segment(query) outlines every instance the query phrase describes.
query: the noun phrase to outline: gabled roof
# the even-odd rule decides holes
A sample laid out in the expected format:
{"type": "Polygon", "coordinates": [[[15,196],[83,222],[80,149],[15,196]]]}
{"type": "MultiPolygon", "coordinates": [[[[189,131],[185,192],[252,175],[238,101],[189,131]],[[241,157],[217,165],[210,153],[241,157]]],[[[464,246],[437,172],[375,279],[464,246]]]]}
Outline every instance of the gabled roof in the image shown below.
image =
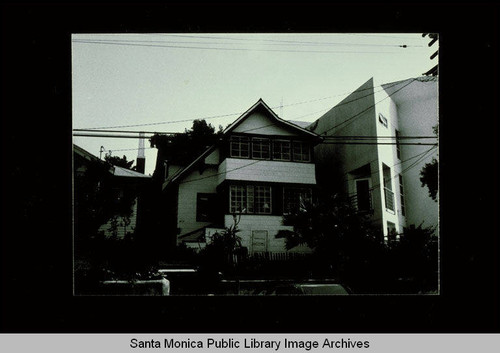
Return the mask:
{"type": "Polygon", "coordinates": [[[187,173],[202,160],[215,150],[216,147],[217,146],[213,145],[208,148],[197,158],[190,164],[184,168],[179,171],[171,180],[171,182],[174,182],[181,178],[187,173]]]}
{"type": "MultiPolygon", "coordinates": [[[[320,140],[322,138],[317,134],[305,129],[295,124],[282,119],[278,117],[266,103],[260,98],[257,102],[244,113],[233,123],[226,128],[223,132],[224,136],[230,133],[254,112],[259,109],[263,109],[271,118],[275,120],[277,124],[289,127],[296,130],[298,132],[303,135],[306,135],[320,140]]],[[[197,158],[190,164],[178,172],[171,180],[172,183],[177,181],[187,174],[189,172],[201,161],[206,157],[213,151],[214,151],[217,145],[213,145],[208,148],[197,158]]]]}
{"type": "Polygon", "coordinates": [[[151,176],[146,175],[136,171],[131,170],[118,166],[113,165],[112,170],[113,168],[113,175],[119,177],[139,178],[151,178],[151,176]]]}
{"type": "MultiPolygon", "coordinates": [[[[109,172],[113,175],[118,177],[139,178],[150,178],[152,177],[144,174],[115,165],[111,165],[109,172]]],[[[86,159],[90,161],[99,161],[104,164],[105,162],[79,146],[73,143],[73,151],[77,154],[86,159]]]]}
{"type": "Polygon", "coordinates": [[[226,134],[232,131],[245,120],[254,112],[257,110],[262,109],[268,114],[268,116],[275,120],[277,125],[286,126],[294,129],[301,134],[306,135],[313,137],[318,137],[320,136],[297,125],[282,119],[278,117],[270,107],[260,98],[257,102],[244,113],[234,122],[225,129],[223,133],[226,134]]]}
{"type": "Polygon", "coordinates": [[[75,153],[88,160],[98,160],[100,159],[96,156],[95,156],[89,152],[79,146],[75,144],[73,144],[73,150],[75,153]]]}

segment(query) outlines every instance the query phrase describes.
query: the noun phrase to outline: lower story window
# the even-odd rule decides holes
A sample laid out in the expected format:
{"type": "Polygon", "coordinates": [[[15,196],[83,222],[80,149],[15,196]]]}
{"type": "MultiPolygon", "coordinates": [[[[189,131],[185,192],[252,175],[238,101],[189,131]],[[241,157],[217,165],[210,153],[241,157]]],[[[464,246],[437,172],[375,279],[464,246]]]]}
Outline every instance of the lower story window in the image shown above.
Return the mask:
{"type": "Polygon", "coordinates": [[[271,186],[235,185],[230,185],[230,213],[244,213],[267,214],[271,214],[272,210],[271,197],[271,186]]]}
{"type": "Polygon", "coordinates": [[[198,193],[197,195],[196,214],[196,218],[197,222],[209,222],[214,221],[214,210],[216,209],[215,200],[216,194],[198,193]]]}
{"type": "Polygon", "coordinates": [[[305,207],[312,199],[312,192],[311,188],[286,187],[285,186],[283,194],[283,210],[284,214],[295,213],[305,209],[305,207]]]}

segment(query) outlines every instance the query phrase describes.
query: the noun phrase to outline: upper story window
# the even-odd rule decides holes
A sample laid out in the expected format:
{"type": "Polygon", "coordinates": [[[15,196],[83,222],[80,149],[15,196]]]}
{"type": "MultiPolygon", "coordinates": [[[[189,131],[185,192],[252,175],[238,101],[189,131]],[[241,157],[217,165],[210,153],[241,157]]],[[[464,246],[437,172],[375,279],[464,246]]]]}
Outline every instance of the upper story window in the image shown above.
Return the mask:
{"type": "Polygon", "coordinates": [[[398,130],[395,130],[396,144],[396,146],[397,158],[401,160],[401,151],[400,138],[400,134],[398,130]]]}
{"type": "Polygon", "coordinates": [[[310,145],[307,143],[299,141],[294,141],[293,144],[293,160],[296,161],[304,162],[308,162],[311,160],[310,151],[310,145]]]}
{"type": "Polygon", "coordinates": [[[288,161],[290,161],[291,157],[291,142],[288,140],[274,140],[273,143],[273,160],[288,161]]]}
{"type": "Polygon", "coordinates": [[[250,147],[250,141],[248,137],[240,136],[231,136],[230,143],[230,153],[231,157],[245,158],[249,158],[250,154],[249,155],[250,147]]]}
{"type": "Polygon", "coordinates": [[[270,140],[267,138],[252,138],[252,158],[259,159],[270,159],[270,140]]]}
{"type": "Polygon", "coordinates": [[[379,122],[387,128],[388,126],[388,121],[386,117],[381,113],[379,113],[379,122]]]}
{"type": "Polygon", "coordinates": [[[288,139],[285,136],[281,137],[270,137],[262,136],[254,137],[248,136],[236,135],[230,137],[229,144],[229,156],[233,158],[249,158],[263,160],[288,161],[299,162],[312,162],[312,145],[309,141],[304,141],[288,139]]]}

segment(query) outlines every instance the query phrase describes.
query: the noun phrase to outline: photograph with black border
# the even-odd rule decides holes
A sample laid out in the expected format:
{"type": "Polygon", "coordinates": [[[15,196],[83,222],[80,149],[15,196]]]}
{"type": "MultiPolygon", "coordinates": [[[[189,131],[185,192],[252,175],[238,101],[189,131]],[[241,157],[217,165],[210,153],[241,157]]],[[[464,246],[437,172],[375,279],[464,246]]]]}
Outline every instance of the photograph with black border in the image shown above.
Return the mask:
{"type": "MultiPolygon", "coordinates": [[[[2,3],[2,114],[3,176],[2,180],[1,293],[0,333],[499,333],[498,278],[498,44],[498,6],[490,4],[347,4],[290,3],[196,4],[184,5],[167,3],[142,5],[126,3],[84,4],[2,3]],[[170,33],[193,34],[220,33],[439,33],[439,238],[439,295],[299,296],[139,296],[74,295],[73,183],[73,145],[72,36],[78,33],[98,34],[115,33],[170,33]]],[[[429,70],[437,61],[429,59],[429,70]]]]}

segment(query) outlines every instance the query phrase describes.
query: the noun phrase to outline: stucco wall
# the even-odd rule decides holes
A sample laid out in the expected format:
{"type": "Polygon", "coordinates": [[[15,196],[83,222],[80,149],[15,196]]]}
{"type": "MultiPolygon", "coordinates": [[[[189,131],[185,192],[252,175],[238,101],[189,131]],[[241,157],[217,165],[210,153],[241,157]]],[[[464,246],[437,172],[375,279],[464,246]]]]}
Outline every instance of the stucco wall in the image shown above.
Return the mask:
{"type": "MultiPolygon", "coordinates": [[[[408,211],[407,218],[408,225],[415,224],[417,227],[423,220],[425,226],[438,225],[439,213],[438,203],[432,200],[428,194],[428,187],[422,187],[419,179],[421,170],[424,165],[431,162],[433,156],[437,157],[438,149],[434,148],[426,157],[421,160],[413,167],[405,172],[405,184],[406,202],[408,211]]],[[[407,101],[398,106],[399,109],[401,130],[404,135],[421,136],[435,136],[431,127],[436,125],[438,120],[437,103],[437,97],[421,101],[407,101]]],[[[433,146],[402,146],[402,154],[404,159],[424,153],[433,146]]],[[[402,164],[402,168],[406,169],[419,158],[416,158],[402,164]]]]}
{"type": "MultiPolygon", "coordinates": [[[[316,122],[312,124],[313,131],[321,135],[326,132],[326,136],[372,136],[376,134],[373,88],[373,79],[370,79],[342,101],[325,114],[316,122]]],[[[377,151],[376,146],[370,145],[361,145],[353,144],[349,145],[339,144],[323,144],[318,145],[315,150],[316,163],[325,166],[332,166],[324,172],[331,175],[332,182],[338,183],[342,183],[341,189],[346,193],[349,188],[347,173],[370,163],[377,158],[377,151]]]]}

